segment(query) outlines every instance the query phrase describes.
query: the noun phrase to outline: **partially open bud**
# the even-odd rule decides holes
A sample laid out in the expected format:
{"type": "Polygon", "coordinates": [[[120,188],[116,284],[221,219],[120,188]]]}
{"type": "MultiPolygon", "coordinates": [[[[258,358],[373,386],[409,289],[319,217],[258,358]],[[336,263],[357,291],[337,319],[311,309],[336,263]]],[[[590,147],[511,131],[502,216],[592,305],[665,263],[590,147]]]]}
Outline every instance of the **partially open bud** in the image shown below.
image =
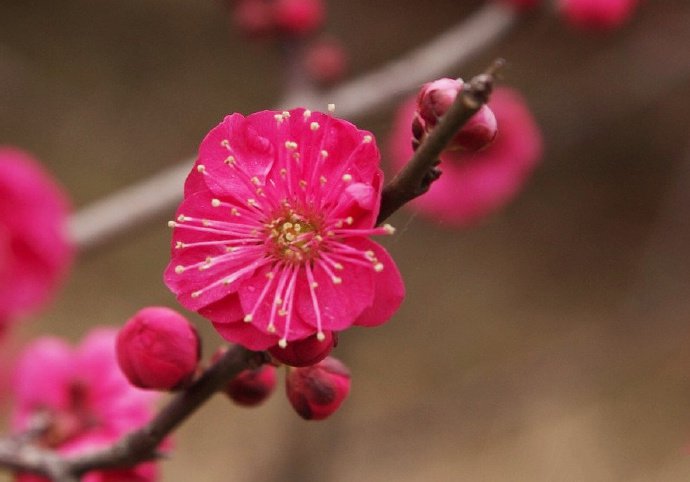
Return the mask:
{"type": "Polygon", "coordinates": [[[326,358],[337,344],[337,334],[332,332],[326,331],[320,339],[318,335],[313,335],[304,339],[288,343],[284,348],[278,345],[268,349],[268,351],[274,358],[282,363],[295,367],[303,367],[313,365],[326,358]]]}
{"type": "Polygon", "coordinates": [[[305,67],[311,78],[318,83],[322,85],[330,85],[340,80],[344,75],[347,69],[348,61],[345,50],[340,42],[331,38],[323,38],[308,47],[305,57],[305,67]]]}
{"type": "Polygon", "coordinates": [[[275,22],[279,30],[286,34],[300,36],[309,34],[320,28],[324,21],[325,17],[325,8],[322,0],[276,0],[274,6],[273,5],[275,22]]]}
{"type": "MultiPolygon", "coordinates": [[[[417,96],[417,110],[413,124],[413,134],[416,141],[421,142],[424,136],[435,127],[442,116],[446,114],[463,87],[462,79],[443,78],[424,85],[417,96]]],[[[498,130],[497,122],[494,113],[487,105],[483,105],[465,124],[457,133],[448,145],[445,150],[452,151],[456,150],[477,151],[489,145],[496,137],[498,130]]]]}
{"type": "Polygon", "coordinates": [[[235,403],[245,406],[256,406],[264,402],[273,392],[277,383],[276,366],[265,364],[255,369],[248,369],[241,372],[227,384],[225,392],[235,403]]]}
{"type": "Polygon", "coordinates": [[[118,333],[116,344],[117,359],[121,369],[132,384],[140,388],[162,390],[173,390],[184,386],[191,381],[196,371],[200,356],[200,341],[195,328],[185,317],[167,307],[148,307],[137,312],[118,333]]]}
{"type": "Polygon", "coordinates": [[[287,396],[292,406],[301,417],[307,420],[321,420],[327,418],[337,410],[350,392],[351,379],[349,370],[343,363],[332,357],[327,357],[316,365],[298,368],[289,368],[286,379],[286,388],[287,396]]]}

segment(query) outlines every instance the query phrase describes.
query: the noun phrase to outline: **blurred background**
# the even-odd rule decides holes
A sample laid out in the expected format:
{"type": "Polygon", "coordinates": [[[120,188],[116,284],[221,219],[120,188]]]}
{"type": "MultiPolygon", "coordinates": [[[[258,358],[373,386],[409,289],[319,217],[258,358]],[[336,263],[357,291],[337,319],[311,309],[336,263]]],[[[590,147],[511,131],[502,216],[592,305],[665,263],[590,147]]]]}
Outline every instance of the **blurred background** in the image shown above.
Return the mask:
{"type": "MultiPolygon", "coordinates": [[[[573,30],[547,10],[526,16],[508,36],[451,76],[471,77],[498,55],[511,61],[503,82],[523,92],[543,132],[546,149],[543,163],[515,202],[474,228],[454,232],[403,210],[393,217],[399,234],[385,241],[406,279],[408,298],[394,319],[376,330],[354,329],[343,334],[335,354],[353,369],[353,392],[341,410],[329,420],[318,423],[299,420],[280,391],[263,407],[247,411],[218,396],[177,432],[175,454],[162,464],[164,481],[467,481],[687,481],[690,477],[690,207],[690,5],[687,0],[649,1],[618,31],[596,33],[573,30]]],[[[278,51],[267,44],[245,41],[230,25],[227,9],[220,1],[164,0],[0,0],[0,143],[17,145],[36,154],[70,192],[76,209],[190,156],[206,132],[230,111],[248,113],[273,106],[281,96],[285,72],[278,51]]],[[[163,219],[79,257],[69,280],[54,305],[22,329],[24,339],[51,332],[76,341],[93,325],[119,325],[145,305],[178,305],[160,279],[168,258],[170,233],[163,219]]],[[[351,54],[351,77],[387,61],[450,27],[482,5],[482,1],[329,0],[327,29],[342,39],[351,54]]],[[[356,123],[374,132],[384,147],[394,104],[356,123]]],[[[196,318],[209,356],[222,341],[206,321],[196,318]]]]}

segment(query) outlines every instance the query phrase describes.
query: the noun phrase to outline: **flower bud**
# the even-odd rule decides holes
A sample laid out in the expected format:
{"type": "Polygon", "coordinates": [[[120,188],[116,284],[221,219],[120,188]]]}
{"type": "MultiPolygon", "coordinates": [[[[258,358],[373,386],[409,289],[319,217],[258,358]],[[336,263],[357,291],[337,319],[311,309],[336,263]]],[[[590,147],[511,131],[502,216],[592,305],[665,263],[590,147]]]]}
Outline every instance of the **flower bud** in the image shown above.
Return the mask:
{"type": "Polygon", "coordinates": [[[334,39],[326,38],[316,42],[307,49],[305,60],[305,68],[313,80],[322,85],[330,85],[340,80],[346,72],[348,65],[348,61],[346,53],[341,43],[334,39]]]}
{"type": "Polygon", "coordinates": [[[236,403],[243,406],[256,406],[264,402],[273,392],[277,383],[276,367],[272,365],[266,364],[254,369],[248,369],[241,372],[229,382],[224,392],[236,403]]]}
{"type": "Polygon", "coordinates": [[[286,388],[287,396],[292,406],[301,417],[307,420],[321,420],[327,418],[337,410],[348,395],[351,383],[349,370],[343,363],[332,357],[327,357],[316,365],[298,368],[290,368],[286,378],[286,388]]]}
{"type": "Polygon", "coordinates": [[[559,0],[558,7],[561,13],[569,23],[578,28],[597,30],[602,30],[611,29],[617,27],[626,21],[631,15],[637,4],[637,0],[559,0]]]}
{"type": "Polygon", "coordinates": [[[242,31],[245,35],[252,37],[261,37],[268,36],[275,33],[275,27],[272,8],[266,0],[239,0],[235,6],[233,12],[233,21],[237,28],[242,31]]]}
{"type": "MultiPolygon", "coordinates": [[[[428,134],[437,124],[440,118],[445,115],[463,88],[463,83],[461,79],[456,80],[447,78],[443,78],[436,81],[425,84],[420,91],[417,98],[417,110],[413,124],[413,132],[414,138],[418,143],[422,140],[419,136],[420,129],[423,129],[424,135],[428,134]]],[[[487,105],[483,105],[465,124],[446,147],[447,151],[463,150],[468,151],[477,151],[489,145],[495,138],[497,134],[497,123],[494,113],[487,105]]]]}
{"type": "Polygon", "coordinates": [[[304,339],[295,341],[287,344],[286,348],[276,345],[268,350],[274,358],[282,363],[295,367],[303,367],[313,365],[326,358],[337,344],[337,333],[326,331],[322,341],[317,335],[313,335],[304,339]]]}
{"type": "Polygon", "coordinates": [[[182,387],[193,379],[200,357],[200,340],[195,328],[185,317],[166,307],[148,307],[137,312],[118,333],[116,344],[117,359],[121,369],[132,384],[140,388],[162,390],[171,390],[182,387]]]}
{"type": "Polygon", "coordinates": [[[285,34],[301,36],[309,34],[320,28],[324,21],[325,17],[325,9],[323,4],[323,0],[276,0],[274,7],[274,16],[277,27],[285,34]]]}

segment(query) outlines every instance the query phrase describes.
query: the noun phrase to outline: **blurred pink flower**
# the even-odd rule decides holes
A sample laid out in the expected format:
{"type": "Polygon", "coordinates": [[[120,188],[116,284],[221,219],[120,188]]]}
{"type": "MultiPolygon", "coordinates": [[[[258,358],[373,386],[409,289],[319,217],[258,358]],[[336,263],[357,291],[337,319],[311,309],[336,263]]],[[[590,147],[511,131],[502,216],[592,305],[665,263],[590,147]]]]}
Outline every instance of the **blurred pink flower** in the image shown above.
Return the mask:
{"type": "MultiPolygon", "coordinates": [[[[542,153],[542,141],[540,132],[522,97],[515,91],[500,87],[493,93],[489,104],[498,122],[498,133],[492,145],[479,152],[444,152],[441,157],[442,176],[434,182],[428,192],[411,202],[410,206],[417,209],[422,215],[452,227],[462,227],[478,221],[502,207],[518,193],[539,161],[542,153]]],[[[399,109],[390,139],[391,158],[395,167],[400,168],[409,160],[413,152],[411,145],[411,128],[416,102],[413,98],[406,101],[399,109]]]]}
{"type": "MultiPolygon", "coordinates": [[[[12,425],[14,433],[21,433],[40,421],[46,425],[38,441],[40,445],[54,449],[63,454],[78,454],[110,445],[126,433],[143,425],[152,418],[156,393],[140,390],[130,385],[118,367],[115,354],[115,344],[116,330],[102,328],[91,331],[78,347],[72,348],[60,339],[51,337],[37,339],[25,349],[18,362],[14,375],[14,391],[15,399],[12,416],[12,425]]],[[[106,482],[153,481],[157,476],[155,463],[144,463],[132,469],[90,472],[83,480],[87,482],[106,482]]],[[[23,481],[44,480],[33,475],[23,474],[17,479],[23,481]]]]}
{"type": "Polygon", "coordinates": [[[578,28],[591,29],[611,29],[619,26],[629,19],[637,5],[637,0],[559,0],[558,5],[560,11],[567,21],[578,28]]]}
{"type": "Polygon", "coordinates": [[[14,148],[0,147],[0,332],[10,321],[36,310],[51,297],[70,263],[72,256],[72,250],[66,237],[65,224],[68,213],[68,204],[62,190],[30,155],[14,148]]]}
{"type": "Polygon", "coordinates": [[[392,233],[391,226],[375,227],[380,201],[382,179],[378,150],[372,135],[341,119],[300,109],[285,112],[263,111],[247,117],[234,113],[212,130],[201,143],[198,160],[185,184],[185,196],[173,223],[172,259],[165,273],[165,282],[184,306],[210,319],[223,338],[257,350],[315,335],[325,341],[325,331],[340,331],[352,325],[375,326],[388,320],[400,305],[405,291],[397,268],[385,249],[367,238],[371,235],[392,233]]]}

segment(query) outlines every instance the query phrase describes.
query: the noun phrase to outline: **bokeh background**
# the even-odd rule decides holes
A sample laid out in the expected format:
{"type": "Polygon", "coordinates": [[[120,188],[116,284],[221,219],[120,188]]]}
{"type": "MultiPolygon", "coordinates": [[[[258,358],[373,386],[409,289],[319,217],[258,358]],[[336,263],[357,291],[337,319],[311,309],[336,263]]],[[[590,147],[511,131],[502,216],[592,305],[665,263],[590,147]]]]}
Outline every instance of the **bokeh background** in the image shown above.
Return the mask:
{"type": "MultiPolygon", "coordinates": [[[[387,243],[407,281],[408,297],[393,321],[375,330],[355,329],[343,334],[336,353],[354,372],[353,394],[337,415],[322,423],[303,422],[292,411],[281,390],[262,408],[247,411],[218,396],[178,431],[174,456],[162,464],[165,482],[222,481],[687,481],[690,477],[690,117],[690,2],[685,0],[646,1],[625,28],[605,34],[572,30],[546,10],[527,17],[502,41],[452,75],[472,76],[498,54],[511,61],[504,82],[523,91],[544,133],[546,148],[543,163],[516,202],[472,229],[454,231],[423,220],[410,210],[396,214],[392,222],[400,229],[387,243]]],[[[280,98],[284,72],[278,52],[267,44],[247,42],[231,29],[223,4],[210,0],[0,0],[0,142],[20,146],[35,153],[68,189],[76,209],[190,156],[205,133],[229,111],[250,112],[271,107],[280,98]]],[[[162,219],[78,258],[74,271],[55,304],[22,329],[24,338],[51,332],[76,341],[91,325],[119,325],[143,305],[177,305],[160,280],[168,255],[170,233],[162,219]]],[[[330,0],[328,30],[342,39],[352,54],[352,76],[390,60],[461,20],[481,5],[482,1],[330,0]]],[[[385,139],[395,105],[357,122],[385,139]]],[[[221,341],[208,323],[195,317],[209,355],[221,341]]]]}

